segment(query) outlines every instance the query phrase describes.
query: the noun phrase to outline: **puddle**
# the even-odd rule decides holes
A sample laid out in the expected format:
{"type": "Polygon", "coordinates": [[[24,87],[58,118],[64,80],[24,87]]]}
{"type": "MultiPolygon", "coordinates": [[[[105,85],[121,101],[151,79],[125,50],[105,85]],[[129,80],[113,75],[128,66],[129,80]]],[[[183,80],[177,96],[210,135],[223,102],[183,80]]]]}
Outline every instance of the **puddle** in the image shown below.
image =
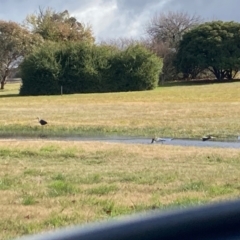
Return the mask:
{"type": "Polygon", "coordinates": [[[225,140],[227,139],[221,140],[213,140],[205,141],[194,139],[176,139],[164,138],[162,142],[156,142],[152,144],[151,144],[151,140],[150,138],[138,137],[123,137],[114,136],[110,137],[63,137],[53,138],[49,137],[37,138],[26,138],[22,137],[8,138],[0,138],[0,141],[15,140],[21,141],[29,140],[33,141],[43,139],[41,140],[48,141],[54,140],[61,141],[93,141],[114,143],[131,144],[139,144],[164,145],[186,146],[203,147],[209,147],[230,148],[240,148],[240,139],[236,137],[236,140],[225,140]]]}
{"type": "Polygon", "coordinates": [[[206,147],[211,147],[230,148],[240,148],[240,141],[210,141],[212,140],[206,141],[199,140],[185,139],[176,139],[164,138],[165,141],[161,142],[158,142],[151,144],[151,139],[147,138],[123,138],[119,137],[113,138],[107,138],[102,138],[75,138],[77,139],[71,138],[67,140],[84,141],[96,141],[111,142],[115,143],[134,144],[146,144],[157,145],[155,144],[164,145],[168,145],[185,146],[206,147]]]}

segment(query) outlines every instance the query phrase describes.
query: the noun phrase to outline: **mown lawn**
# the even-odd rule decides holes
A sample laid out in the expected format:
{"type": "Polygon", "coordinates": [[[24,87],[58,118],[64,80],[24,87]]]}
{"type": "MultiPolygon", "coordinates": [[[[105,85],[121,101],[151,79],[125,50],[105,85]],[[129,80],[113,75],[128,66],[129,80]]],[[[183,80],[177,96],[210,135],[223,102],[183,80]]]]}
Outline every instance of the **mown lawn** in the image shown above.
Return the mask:
{"type": "Polygon", "coordinates": [[[48,126],[44,129],[44,135],[49,136],[78,135],[118,135],[147,136],[159,135],[169,137],[200,137],[205,134],[209,133],[217,135],[220,137],[236,137],[240,132],[240,82],[229,83],[186,86],[161,87],[152,91],[97,94],[80,94],[52,96],[24,97],[17,96],[19,84],[7,84],[5,90],[0,93],[1,104],[0,111],[1,116],[0,121],[0,135],[4,136],[16,135],[39,136],[43,130],[39,125],[36,118],[38,116],[45,119],[49,122],[48,126]]]}
{"type": "Polygon", "coordinates": [[[225,149],[182,147],[162,145],[137,145],[89,142],[63,142],[34,140],[30,141],[2,140],[0,144],[0,191],[1,195],[0,202],[0,239],[7,239],[11,237],[49,230],[59,227],[85,223],[107,219],[121,215],[129,214],[152,209],[168,209],[174,207],[183,207],[238,197],[240,188],[240,151],[236,149],[225,149]]]}
{"type": "MultiPolygon", "coordinates": [[[[75,142],[53,141],[36,138],[27,141],[2,139],[0,141],[0,239],[6,239],[65,226],[109,219],[114,217],[152,209],[168,209],[174,207],[184,207],[239,197],[240,187],[240,151],[236,149],[205,148],[170,146],[158,144],[136,145],[95,142],[75,142]]],[[[94,94],[80,94],[56,96],[21,97],[17,95],[20,84],[7,84],[5,90],[0,92],[1,105],[0,110],[0,136],[19,136],[23,135],[33,137],[42,135],[49,136],[82,135],[133,135],[152,137],[153,135],[175,137],[200,137],[204,134],[210,133],[222,137],[238,137],[240,127],[240,91],[238,82],[192,86],[176,86],[159,88],[153,91],[120,93],[94,94]],[[44,129],[36,122],[39,115],[50,123],[44,129]]]]}

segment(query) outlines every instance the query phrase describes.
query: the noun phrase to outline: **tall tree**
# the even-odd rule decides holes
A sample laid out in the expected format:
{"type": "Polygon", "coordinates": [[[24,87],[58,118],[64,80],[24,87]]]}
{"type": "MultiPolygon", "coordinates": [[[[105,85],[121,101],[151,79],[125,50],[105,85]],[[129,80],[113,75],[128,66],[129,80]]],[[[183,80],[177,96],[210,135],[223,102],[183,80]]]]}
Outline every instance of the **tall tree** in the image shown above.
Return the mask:
{"type": "Polygon", "coordinates": [[[201,23],[202,21],[201,17],[196,15],[191,15],[185,12],[174,12],[170,11],[167,13],[163,13],[157,14],[151,19],[147,25],[146,30],[147,33],[150,37],[155,43],[166,43],[171,48],[175,48],[177,43],[180,41],[184,33],[192,29],[201,23]]]}
{"type": "Polygon", "coordinates": [[[94,38],[92,32],[91,26],[85,25],[82,23],[78,22],[76,18],[71,16],[67,10],[61,12],[57,12],[49,8],[46,9],[46,10],[39,8],[39,13],[35,14],[28,15],[25,21],[26,26],[34,33],[40,34],[44,39],[53,41],[57,42],[64,41],[85,41],[94,42],[94,38]]]}
{"type": "Polygon", "coordinates": [[[3,89],[6,82],[8,76],[12,68],[17,67],[22,60],[24,56],[30,52],[34,46],[42,42],[42,38],[38,35],[32,34],[24,28],[18,24],[14,22],[10,21],[4,21],[0,20],[0,79],[1,77],[0,84],[0,88],[3,89]]]}
{"type": "Polygon", "coordinates": [[[191,15],[185,12],[174,12],[170,11],[166,13],[161,13],[154,15],[152,19],[151,18],[146,27],[146,32],[150,40],[149,48],[153,51],[159,56],[163,58],[163,70],[161,78],[163,81],[177,77],[177,72],[175,68],[173,63],[175,55],[179,42],[184,34],[199,25],[203,21],[200,16],[195,15],[191,15]]]}
{"type": "Polygon", "coordinates": [[[176,65],[180,71],[184,73],[188,72],[192,72],[195,70],[200,70],[207,69],[215,75],[216,79],[221,80],[225,78],[229,79],[233,78],[235,73],[240,69],[240,23],[234,22],[213,21],[211,22],[207,22],[190,31],[184,35],[182,41],[180,42],[179,49],[176,60],[176,65]]]}

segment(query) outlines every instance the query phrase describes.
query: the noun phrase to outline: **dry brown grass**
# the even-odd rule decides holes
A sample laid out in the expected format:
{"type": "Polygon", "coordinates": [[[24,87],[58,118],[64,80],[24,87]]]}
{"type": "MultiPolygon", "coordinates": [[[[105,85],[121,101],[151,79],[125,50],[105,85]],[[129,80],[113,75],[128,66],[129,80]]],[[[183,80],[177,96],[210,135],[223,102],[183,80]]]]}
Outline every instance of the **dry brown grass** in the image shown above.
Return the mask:
{"type": "MultiPolygon", "coordinates": [[[[203,148],[156,145],[130,145],[94,142],[66,142],[31,140],[25,141],[6,141],[0,140],[0,191],[1,195],[0,204],[0,235],[1,239],[50,229],[72,224],[83,223],[154,208],[168,208],[172,206],[186,206],[224,199],[233,198],[239,196],[240,151],[236,149],[203,148]]],[[[2,102],[0,109],[0,132],[17,133],[21,134],[22,129],[29,134],[39,128],[36,117],[42,117],[49,121],[49,126],[44,129],[44,133],[62,133],[76,134],[90,130],[102,133],[140,135],[150,136],[154,134],[176,137],[198,137],[210,132],[219,136],[239,136],[240,122],[240,91],[238,82],[228,83],[197,86],[171,87],[159,88],[153,91],[124,93],[92,94],[81,94],[57,96],[23,97],[16,96],[19,85],[15,84],[7,84],[5,90],[0,92],[0,98],[2,102]]]]}
{"type": "Polygon", "coordinates": [[[186,206],[232,198],[239,196],[240,183],[240,152],[236,149],[203,148],[160,145],[130,145],[94,142],[74,142],[40,141],[36,140],[22,141],[0,141],[0,185],[1,197],[0,201],[1,229],[0,238],[5,239],[9,236],[22,235],[72,224],[83,223],[154,208],[164,208],[172,206],[186,206]]]}
{"type": "MultiPolygon", "coordinates": [[[[49,125],[46,131],[53,132],[68,132],[75,133],[83,131],[87,132],[91,130],[106,133],[124,134],[152,136],[153,134],[174,137],[199,137],[206,133],[210,133],[224,137],[239,135],[240,123],[240,83],[237,82],[230,83],[214,84],[193,86],[167,87],[159,88],[153,91],[122,93],[92,94],[80,94],[57,96],[23,97],[14,96],[2,98],[3,103],[0,109],[1,116],[0,123],[2,133],[8,128],[13,133],[18,131],[22,128],[30,132],[38,125],[35,117],[39,116],[49,121],[49,125]]],[[[11,89],[15,86],[10,84],[5,86],[10,88],[7,94],[16,93],[16,89],[11,89]]]]}

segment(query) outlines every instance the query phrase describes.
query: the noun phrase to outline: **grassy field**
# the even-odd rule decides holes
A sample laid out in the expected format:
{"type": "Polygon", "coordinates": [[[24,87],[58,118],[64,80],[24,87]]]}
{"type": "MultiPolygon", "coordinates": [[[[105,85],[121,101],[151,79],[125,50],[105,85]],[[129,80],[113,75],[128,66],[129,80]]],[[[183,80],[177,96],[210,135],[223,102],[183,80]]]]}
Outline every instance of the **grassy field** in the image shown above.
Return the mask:
{"type": "MultiPolygon", "coordinates": [[[[93,142],[80,142],[48,141],[34,138],[26,141],[0,139],[0,239],[10,239],[14,237],[49,230],[60,227],[91,222],[151,209],[168,209],[172,207],[183,207],[238,197],[240,192],[240,151],[236,149],[202,148],[170,146],[158,144],[154,145],[135,145],[93,142]]],[[[21,97],[16,94],[20,84],[7,84],[5,90],[0,92],[1,105],[0,110],[0,136],[11,136],[24,135],[33,137],[43,134],[49,136],[105,134],[106,135],[137,135],[145,136],[160,135],[175,137],[199,137],[206,133],[210,133],[225,137],[235,137],[239,134],[240,124],[240,83],[213,84],[194,86],[176,86],[159,88],[153,91],[121,93],[68,95],[56,96],[21,97]],[[44,129],[37,123],[36,116],[46,119],[50,123],[44,129]]]]}
{"type": "Polygon", "coordinates": [[[0,202],[0,239],[7,239],[11,237],[47,230],[63,226],[107,219],[120,215],[158,208],[163,209],[174,207],[181,207],[232,198],[239,196],[240,184],[240,151],[235,149],[219,149],[169,146],[163,145],[131,145],[89,142],[64,142],[35,140],[31,141],[19,141],[9,140],[0,142],[0,191],[1,195],[0,202]]]}
{"type": "Polygon", "coordinates": [[[56,96],[21,97],[17,95],[20,84],[7,84],[5,90],[0,93],[1,103],[0,112],[1,116],[0,121],[0,135],[20,135],[37,136],[43,132],[36,119],[38,116],[47,120],[49,124],[44,130],[44,134],[50,136],[75,135],[95,135],[99,134],[108,135],[129,135],[148,136],[159,135],[169,137],[200,137],[205,134],[209,133],[217,135],[221,137],[236,137],[240,132],[240,82],[235,82],[231,83],[212,84],[193,86],[182,86],[162,87],[152,91],[120,93],[92,94],[80,94],[56,96]]]}

